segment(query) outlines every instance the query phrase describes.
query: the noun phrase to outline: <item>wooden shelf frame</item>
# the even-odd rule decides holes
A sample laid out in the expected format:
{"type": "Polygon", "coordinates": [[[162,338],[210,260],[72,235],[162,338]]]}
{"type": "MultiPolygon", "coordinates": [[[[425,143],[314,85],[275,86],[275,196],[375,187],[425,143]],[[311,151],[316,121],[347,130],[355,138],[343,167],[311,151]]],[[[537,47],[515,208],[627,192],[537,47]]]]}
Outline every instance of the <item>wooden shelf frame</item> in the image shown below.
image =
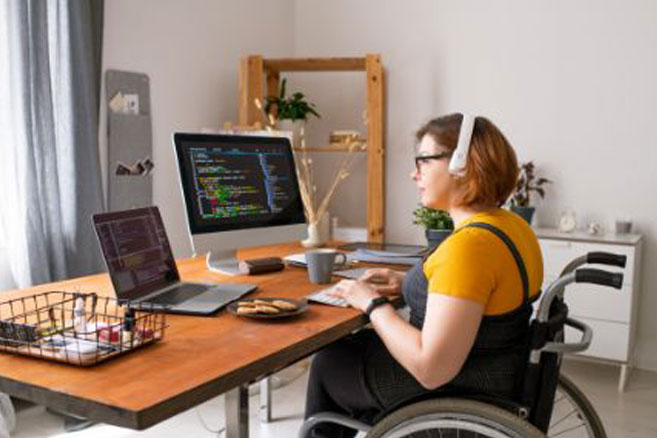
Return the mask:
{"type": "MultiPolygon", "coordinates": [[[[384,75],[380,54],[368,54],[364,57],[296,58],[265,59],[260,55],[251,55],[240,59],[238,90],[238,119],[240,125],[250,126],[257,122],[265,124],[264,114],[255,106],[254,99],[266,96],[276,96],[278,92],[281,72],[330,72],[361,71],[365,73],[367,125],[366,170],[366,191],[367,195],[366,206],[367,238],[369,242],[384,242],[385,193],[384,100],[384,75]]],[[[306,149],[310,151],[333,152],[345,152],[333,146],[319,146],[306,149]]]]}

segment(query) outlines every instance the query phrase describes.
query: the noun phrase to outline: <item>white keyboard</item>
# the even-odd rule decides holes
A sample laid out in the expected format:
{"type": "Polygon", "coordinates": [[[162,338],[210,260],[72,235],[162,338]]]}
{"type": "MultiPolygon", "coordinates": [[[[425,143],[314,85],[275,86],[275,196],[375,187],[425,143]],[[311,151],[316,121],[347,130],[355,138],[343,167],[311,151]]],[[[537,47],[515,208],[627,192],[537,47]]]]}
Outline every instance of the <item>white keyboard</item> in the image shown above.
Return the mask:
{"type": "Polygon", "coordinates": [[[324,289],[318,291],[307,296],[308,301],[314,301],[320,303],[334,306],[339,307],[349,307],[349,304],[342,298],[330,295],[327,292],[333,289],[337,285],[332,285],[324,289]]]}

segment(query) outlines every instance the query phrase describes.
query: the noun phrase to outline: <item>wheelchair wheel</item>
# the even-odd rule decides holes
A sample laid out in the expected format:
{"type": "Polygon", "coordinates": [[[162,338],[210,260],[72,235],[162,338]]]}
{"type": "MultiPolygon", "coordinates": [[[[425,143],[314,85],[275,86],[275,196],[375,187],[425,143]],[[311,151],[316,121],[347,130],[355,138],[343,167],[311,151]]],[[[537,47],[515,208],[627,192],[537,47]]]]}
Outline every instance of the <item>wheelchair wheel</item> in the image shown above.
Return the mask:
{"type": "Polygon", "coordinates": [[[365,437],[370,438],[478,438],[482,437],[497,438],[537,438],[546,436],[525,420],[507,411],[492,405],[475,401],[462,399],[439,398],[419,402],[400,409],[392,413],[377,423],[365,437]]]}
{"type": "Polygon", "coordinates": [[[582,392],[565,376],[560,374],[555,399],[553,411],[547,435],[549,437],[578,438],[605,438],[607,437],[603,424],[590,402],[582,392]]]}

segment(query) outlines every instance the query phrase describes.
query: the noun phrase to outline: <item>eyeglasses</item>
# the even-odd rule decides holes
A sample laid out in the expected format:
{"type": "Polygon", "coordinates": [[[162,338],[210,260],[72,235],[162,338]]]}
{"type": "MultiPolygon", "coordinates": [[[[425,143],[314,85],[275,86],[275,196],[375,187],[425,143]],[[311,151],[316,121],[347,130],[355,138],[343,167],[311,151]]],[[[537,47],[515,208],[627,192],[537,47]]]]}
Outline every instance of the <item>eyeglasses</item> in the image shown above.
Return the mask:
{"type": "Polygon", "coordinates": [[[414,157],[417,173],[421,172],[421,164],[430,160],[438,160],[452,157],[452,152],[450,151],[448,152],[443,152],[439,154],[429,155],[422,155],[416,156],[414,157]]]}

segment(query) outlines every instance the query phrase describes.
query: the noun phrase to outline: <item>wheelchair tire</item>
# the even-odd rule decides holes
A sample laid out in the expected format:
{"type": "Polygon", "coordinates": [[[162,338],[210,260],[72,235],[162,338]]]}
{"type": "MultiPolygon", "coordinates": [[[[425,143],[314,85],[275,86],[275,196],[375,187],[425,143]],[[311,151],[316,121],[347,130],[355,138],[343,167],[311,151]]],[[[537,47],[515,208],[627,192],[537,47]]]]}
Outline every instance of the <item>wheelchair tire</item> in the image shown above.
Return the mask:
{"type": "Polygon", "coordinates": [[[500,438],[504,437],[525,438],[545,438],[544,434],[527,421],[505,410],[489,404],[471,400],[451,398],[442,399],[438,398],[415,403],[393,412],[377,423],[366,436],[366,438],[438,437],[479,437],[500,438]]]}
{"type": "MultiPolygon", "coordinates": [[[[557,392],[555,396],[555,405],[551,422],[548,431],[547,437],[556,436],[567,438],[572,437],[603,438],[607,438],[606,432],[600,418],[591,403],[581,390],[568,378],[560,373],[558,383],[557,392]],[[576,411],[577,417],[582,424],[578,426],[563,423],[559,416],[558,410],[560,401],[564,396],[576,411]],[[576,433],[577,429],[581,429],[582,427],[586,430],[576,433]]],[[[572,409],[567,407],[568,415],[572,416],[572,409]]]]}

